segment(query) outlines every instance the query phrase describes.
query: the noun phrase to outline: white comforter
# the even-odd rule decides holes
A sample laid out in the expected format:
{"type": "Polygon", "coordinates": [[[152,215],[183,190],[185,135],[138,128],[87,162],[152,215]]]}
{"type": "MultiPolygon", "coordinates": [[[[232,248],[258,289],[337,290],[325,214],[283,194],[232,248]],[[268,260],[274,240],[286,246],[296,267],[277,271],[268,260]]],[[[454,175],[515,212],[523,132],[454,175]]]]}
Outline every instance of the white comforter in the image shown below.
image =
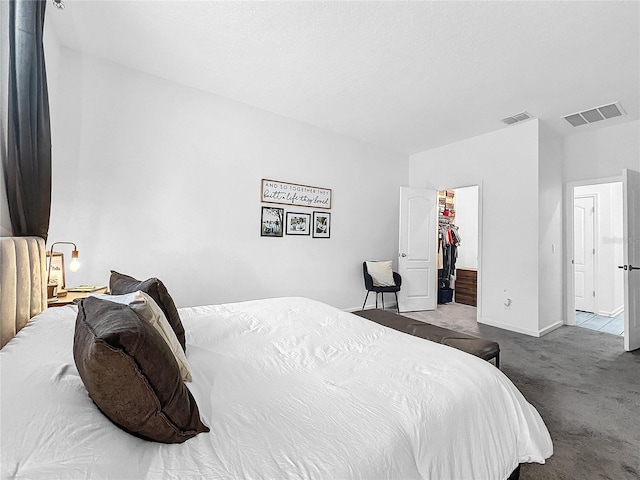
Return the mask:
{"type": "Polygon", "coordinates": [[[160,478],[183,479],[383,479],[505,479],[519,462],[544,462],[552,453],[551,437],[537,412],[502,373],[487,362],[454,349],[400,333],[318,302],[299,297],[180,309],[187,336],[187,357],[193,369],[193,382],[188,385],[199,406],[202,419],[212,430],[180,444],[168,445],[141,440],[118,429],[103,416],[88,397],[71,356],[76,307],[51,308],[36,318],[0,352],[1,478],[56,479],[152,479],[160,478]]]}

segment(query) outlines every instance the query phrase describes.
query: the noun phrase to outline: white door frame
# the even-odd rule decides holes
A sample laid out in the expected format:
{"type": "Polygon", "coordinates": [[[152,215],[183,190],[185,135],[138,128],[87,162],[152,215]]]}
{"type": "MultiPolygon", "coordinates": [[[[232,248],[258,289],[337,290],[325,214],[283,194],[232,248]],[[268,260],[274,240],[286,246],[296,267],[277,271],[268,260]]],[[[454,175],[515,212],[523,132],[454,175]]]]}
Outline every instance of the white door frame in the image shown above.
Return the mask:
{"type": "Polygon", "coordinates": [[[574,191],[575,187],[610,183],[621,182],[623,181],[622,175],[614,177],[608,177],[578,181],[568,182],[565,187],[565,220],[564,224],[565,242],[565,270],[566,274],[565,291],[565,299],[566,305],[565,316],[565,325],[575,325],[575,284],[573,260],[574,236],[574,191]]]}

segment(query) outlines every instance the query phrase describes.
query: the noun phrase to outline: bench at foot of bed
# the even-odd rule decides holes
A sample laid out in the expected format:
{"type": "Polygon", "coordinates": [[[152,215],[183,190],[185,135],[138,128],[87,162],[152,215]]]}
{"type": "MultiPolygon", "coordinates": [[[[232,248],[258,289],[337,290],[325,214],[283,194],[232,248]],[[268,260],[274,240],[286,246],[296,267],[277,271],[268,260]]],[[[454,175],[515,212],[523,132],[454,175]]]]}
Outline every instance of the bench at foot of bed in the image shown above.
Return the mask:
{"type": "Polygon", "coordinates": [[[500,352],[499,343],[492,341],[483,339],[409,318],[389,311],[377,309],[371,309],[353,312],[354,314],[388,327],[402,332],[459,349],[488,361],[495,359],[495,367],[499,368],[499,358],[500,352]]]}

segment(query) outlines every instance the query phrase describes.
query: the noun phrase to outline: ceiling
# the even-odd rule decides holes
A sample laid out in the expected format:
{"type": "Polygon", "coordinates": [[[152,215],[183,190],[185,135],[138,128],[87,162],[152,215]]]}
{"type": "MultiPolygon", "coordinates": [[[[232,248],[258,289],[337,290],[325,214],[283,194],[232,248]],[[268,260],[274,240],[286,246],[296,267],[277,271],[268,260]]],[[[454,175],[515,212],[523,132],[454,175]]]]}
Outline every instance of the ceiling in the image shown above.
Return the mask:
{"type": "Polygon", "coordinates": [[[410,2],[305,2],[116,1],[64,0],[66,9],[58,10],[48,3],[46,20],[63,46],[358,139],[410,154],[506,127],[500,120],[526,110],[564,136],[638,119],[640,80],[640,2],[607,1],[452,2],[436,1],[410,2]],[[629,115],[573,128],[561,116],[618,101],[629,115]]]}

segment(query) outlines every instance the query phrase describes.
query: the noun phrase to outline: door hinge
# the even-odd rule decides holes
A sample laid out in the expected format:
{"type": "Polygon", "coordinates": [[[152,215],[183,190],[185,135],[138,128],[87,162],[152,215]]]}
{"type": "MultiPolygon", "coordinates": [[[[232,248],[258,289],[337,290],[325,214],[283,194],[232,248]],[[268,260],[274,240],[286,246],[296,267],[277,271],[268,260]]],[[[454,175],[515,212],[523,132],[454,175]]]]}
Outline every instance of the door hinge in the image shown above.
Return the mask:
{"type": "Polygon", "coordinates": [[[597,296],[596,295],[596,292],[595,291],[591,292],[593,293],[593,297],[597,296]]]}
{"type": "Polygon", "coordinates": [[[595,247],[592,252],[593,254],[594,256],[596,252],[595,247]]]}

